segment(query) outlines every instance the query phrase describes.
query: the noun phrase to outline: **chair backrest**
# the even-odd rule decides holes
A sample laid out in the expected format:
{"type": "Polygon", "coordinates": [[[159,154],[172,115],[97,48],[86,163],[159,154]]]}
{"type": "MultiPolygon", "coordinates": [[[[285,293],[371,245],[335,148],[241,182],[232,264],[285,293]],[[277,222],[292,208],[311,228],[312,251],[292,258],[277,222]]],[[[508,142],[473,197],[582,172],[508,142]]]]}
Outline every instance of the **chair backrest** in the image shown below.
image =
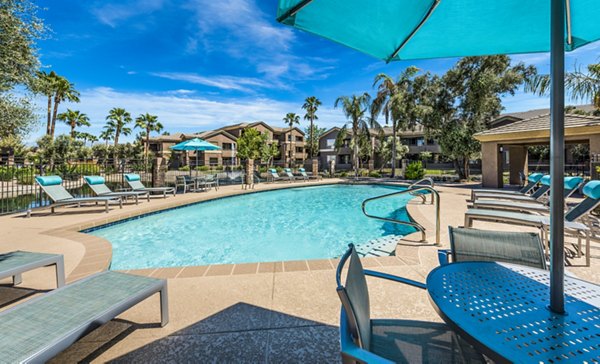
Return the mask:
{"type": "Polygon", "coordinates": [[[304,168],[299,168],[298,170],[301,175],[305,177],[307,177],[307,174],[304,168]]]}
{"type": "Polygon", "coordinates": [[[541,186],[530,196],[536,199],[538,199],[543,196],[547,194],[549,192],[550,188],[551,179],[549,175],[544,175],[540,180],[541,186]]]}
{"type": "Polygon", "coordinates": [[[147,188],[141,183],[141,177],[137,174],[125,174],[125,178],[127,182],[133,190],[143,189],[147,188]]]}
{"type": "Polygon", "coordinates": [[[591,211],[595,208],[600,204],[600,181],[593,180],[587,183],[583,188],[583,193],[586,198],[571,209],[565,214],[565,220],[570,221],[574,221],[582,217],[591,211]]]}
{"type": "Polygon", "coordinates": [[[279,178],[279,176],[276,170],[277,169],[269,169],[269,174],[270,172],[272,176],[276,178],[279,178]]]}
{"type": "Polygon", "coordinates": [[[103,177],[99,176],[84,176],[84,180],[93,191],[96,195],[108,194],[113,192],[105,185],[105,180],[103,177]]]}
{"type": "Polygon", "coordinates": [[[293,177],[293,174],[290,168],[285,168],[284,171],[287,175],[289,177],[293,177]]]}
{"type": "Polygon", "coordinates": [[[35,178],[36,182],[49,197],[49,198],[55,202],[64,200],[73,199],[73,197],[62,185],[62,179],[58,176],[36,176],[35,178]]]}
{"type": "Polygon", "coordinates": [[[524,194],[527,193],[532,189],[538,184],[540,179],[543,177],[543,173],[531,173],[527,178],[528,183],[522,188],[518,191],[524,194]]]}
{"type": "Polygon", "coordinates": [[[362,265],[353,244],[350,244],[348,249],[341,259],[336,271],[337,291],[347,318],[351,335],[356,345],[366,350],[370,349],[371,335],[370,304],[367,284],[362,265]],[[341,276],[343,268],[348,259],[350,259],[348,266],[345,287],[341,282],[341,276]]]}
{"type": "Polygon", "coordinates": [[[541,240],[537,233],[521,232],[492,231],[467,228],[457,228],[449,227],[449,234],[453,261],[457,262],[464,261],[495,261],[518,264],[542,269],[546,269],[546,262],[543,248],[541,240]]]}
{"type": "Polygon", "coordinates": [[[565,193],[564,197],[567,198],[571,196],[575,191],[577,191],[584,181],[583,177],[575,176],[571,176],[573,177],[564,177],[564,191],[565,193]]]}

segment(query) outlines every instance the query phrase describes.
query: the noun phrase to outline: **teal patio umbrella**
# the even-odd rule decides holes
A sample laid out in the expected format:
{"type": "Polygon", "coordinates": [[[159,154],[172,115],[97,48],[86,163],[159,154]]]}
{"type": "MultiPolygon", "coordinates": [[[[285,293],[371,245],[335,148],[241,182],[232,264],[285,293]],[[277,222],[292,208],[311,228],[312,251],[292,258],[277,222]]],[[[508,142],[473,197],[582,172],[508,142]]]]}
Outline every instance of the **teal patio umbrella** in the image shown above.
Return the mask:
{"type": "Polygon", "coordinates": [[[196,167],[198,164],[198,151],[212,151],[221,150],[221,148],[202,139],[198,138],[194,138],[177,144],[169,148],[172,150],[179,151],[196,151],[196,167]]]}
{"type": "Polygon", "coordinates": [[[282,23],[318,35],[388,62],[402,60],[520,53],[551,52],[551,174],[553,183],[551,187],[551,262],[550,307],[556,312],[564,312],[564,212],[563,208],[564,140],[564,52],[574,50],[586,44],[600,39],[600,1],[595,0],[340,0],[280,0],[277,20],[282,23]]]}

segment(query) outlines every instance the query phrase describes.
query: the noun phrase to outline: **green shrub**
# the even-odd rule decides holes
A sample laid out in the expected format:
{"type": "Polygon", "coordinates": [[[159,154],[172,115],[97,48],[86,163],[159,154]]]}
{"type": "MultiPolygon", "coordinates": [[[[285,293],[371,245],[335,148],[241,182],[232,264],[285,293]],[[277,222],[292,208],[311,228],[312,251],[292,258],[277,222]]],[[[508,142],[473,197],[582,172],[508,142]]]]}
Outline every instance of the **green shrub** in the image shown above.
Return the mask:
{"type": "Polygon", "coordinates": [[[341,172],[340,175],[341,178],[344,178],[348,176],[348,173],[344,171],[345,172],[341,172]]]}
{"type": "Polygon", "coordinates": [[[425,171],[420,160],[409,164],[406,169],[405,174],[405,178],[411,180],[417,180],[423,178],[425,174],[425,171]]]}
{"type": "Polygon", "coordinates": [[[277,172],[277,173],[281,173],[283,170],[283,168],[279,166],[275,167],[275,168],[277,172]]]}
{"type": "Polygon", "coordinates": [[[180,171],[190,171],[190,166],[188,165],[180,167],[177,169],[180,171]]]}
{"type": "Polygon", "coordinates": [[[16,171],[15,167],[0,167],[0,181],[10,181],[14,178],[16,171]]]}
{"type": "Polygon", "coordinates": [[[221,165],[218,166],[217,167],[216,165],[215,170],[219,171],[223,171],[224,167],[221,165]]]}
{"type": "Polygon", "coordinates": [[[381,176],[380,172],[377,171],[373,171],[369,173],[369,177],[378,178],[382,177],[381,176]]]}
{"type": "Polygon", "coordinates": [[[33,185],[34,183],[35,173],[32,167],[25,167],[27,168],[22,168],[17,170],[15,174],[18,183],[24,185],[33,185]]]}
{"type": "Polygon", "coordinates": [[[200,171],[208,171],[210,169],[209,166],[197,166],[195,169],[195,170],[200,171]]]}
{"type": "Polygon", "coordinates": [[[80,165],[76,165],[71,169],[71,173],[74,175],[78,176],[83,175],[99,175],[101,170],[100,166],[93,164],[82,164],[80,165]]]}

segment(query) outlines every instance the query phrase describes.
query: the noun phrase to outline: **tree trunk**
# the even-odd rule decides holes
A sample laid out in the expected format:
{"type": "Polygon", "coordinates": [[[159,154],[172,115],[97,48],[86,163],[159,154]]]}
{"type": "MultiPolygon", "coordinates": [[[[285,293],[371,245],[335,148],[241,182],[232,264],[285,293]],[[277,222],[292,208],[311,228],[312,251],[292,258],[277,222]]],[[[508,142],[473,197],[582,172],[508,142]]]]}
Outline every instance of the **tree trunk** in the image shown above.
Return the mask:
{"type": "Polygon", "coordinates": [[[254,182],[253,180],[254,178],[253,171],[254,173],[254,160],[250,158],[248,158],[246,162],[246,185],[251,186],[253,186],[254,182]]]}
{"type": "Polygon", "coordinates": [[[52,101],[52,96],[48,96],[47,115],[47,135],[50,135],[51,127],[51,119],[52,101]]]}
{"type": "Polygon", "coordinates": [[[71,138],[74,139],[75,139],[75,131],[76,125],[73,123],[71,123],[71,138]]]}
{"type": "Polygon", "coordinates": [[[146,133],[146,141],[144,150],[146,163],[147,163],[148,158],[149,144],[149,136],[150,132],[149,128],[147,128],[146,133]]]}
{"type": "Polygon", "coordinates": [[[396,122],[394,122],[396,121],[392,122],[392,139],[393,137],[392,144],[392,157],[391,155],[392,164],[391,177],[393,178],[395,177],[396,165],[396,122]]]}
{"type": "Polygon", "coordinates": [[[469,159],[466,155],[464,158],[463,156],[463,168],[464,174],[463,179],[468,179],[470,175],[469,164],[469,159]]]}
{"type": "Polygon", "coordinates": [[[314,138],[313,129],[313,119],[311,116],[310,120],[309,139],[310,137],[309,150],[309,157],[312,161],[313,155],[314,138]]]}
{"type": "Polygon", "coordinates": [[[54,102],[54,107],[52,115],[51,127],[50,134],[51,138],[54,139],[55,129],[58,107],[60,103],[60,99],[59,99],[55,97],[54,102]]]}
{"type": "Polygon", "coordinates": [[[355,177],[358,177],[359,164],[358,149],[358,141],[355,141],[353,149],[353,161],[355,173],[355,177]]]}
{"type": "Polygon", "coordinates": [[[120,131],[118,127],[115,132],[114,146],[113,155],[113,163],[116,170],[118,167],[117,149],[119,136],[120,131]]]}

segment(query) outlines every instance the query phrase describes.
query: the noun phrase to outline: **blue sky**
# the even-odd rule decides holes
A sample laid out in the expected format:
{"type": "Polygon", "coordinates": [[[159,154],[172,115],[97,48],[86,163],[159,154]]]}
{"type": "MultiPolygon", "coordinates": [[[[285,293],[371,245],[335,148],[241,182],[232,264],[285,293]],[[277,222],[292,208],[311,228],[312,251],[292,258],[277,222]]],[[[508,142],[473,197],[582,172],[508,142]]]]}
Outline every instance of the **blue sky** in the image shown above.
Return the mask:
{"type": "MultiPolygon", "coordinates": [[[[195,0],[187,1],[165,0],[132,0],[112,1],[40,0],[37,4],[46,9],[40,14],[53,31],[50,39],[39,42],[41,59],[44,66],[68,78],[81,93],[81,103],[72,105],[62,105],[60,112],[69,107],[87,113],[93,125],[87,132],[99,133],[109,108],[124,107],[135,116],[147,112],[157,115],[168,132],[197,132],[236,122],[262,120],[277,125],[283,125],[282,118],[288,111],[303,114],[301,106],[305,97],[315,95],[323,101],[318,123],[322,128],[340,125],[345,121],[341,111],[332,107],[337,96],[372,91],[373,76],[381,72],[395,76],[408,65],[415,65],[423,70],[442,73],[455,63],[455,59],[385,63],[333,43],[278,24],[274,21],[277,5],[277,0],[195,0]]],[[[504,98],[504,106],[508,112],[547,107],[548,99],[520,92],[516,96],[504,98]]],[[[567,58],[567,69],[572,69],[574,64],[585,65],[600,60],[600,41],[569,54],[567,58]]],[[[537,65],[541,72],[547,72],[549,64],[548,54],[514,55],[513,60],[537,65]]],[[[43,132],[41,127],[31,138],[35,139],[43,132]]],[[[64,133],[68,128],[60,126],[57,132],[64,133]]]]}

